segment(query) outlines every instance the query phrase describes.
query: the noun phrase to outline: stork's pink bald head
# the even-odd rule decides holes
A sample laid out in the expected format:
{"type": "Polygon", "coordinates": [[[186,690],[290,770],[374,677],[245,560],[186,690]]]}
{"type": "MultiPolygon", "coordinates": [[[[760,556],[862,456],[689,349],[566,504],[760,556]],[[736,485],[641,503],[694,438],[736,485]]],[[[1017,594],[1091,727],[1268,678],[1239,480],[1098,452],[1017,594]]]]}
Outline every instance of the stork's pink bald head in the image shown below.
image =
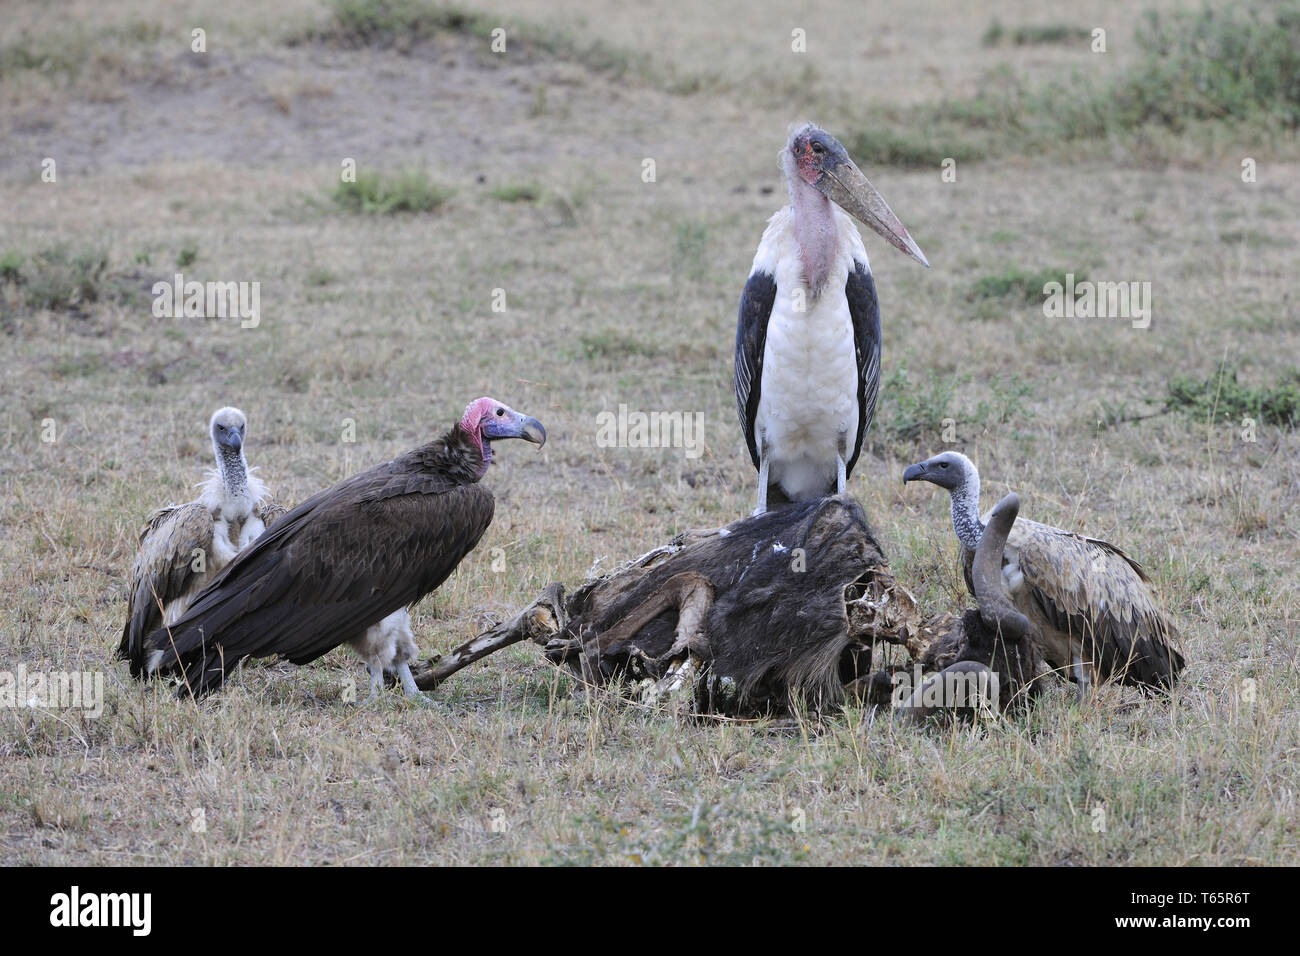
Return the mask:
{"type": "Polygon", "coordinates": [[[544,427],[535,419],[517,412],[506,405],[490,397],[481,397],[468,405],[459,426],[479,448],[482,454],[484,472],[492,459],[491,441],[507,438],[520,438],[541,445],[545,444],[546,434],[544,427]]]}

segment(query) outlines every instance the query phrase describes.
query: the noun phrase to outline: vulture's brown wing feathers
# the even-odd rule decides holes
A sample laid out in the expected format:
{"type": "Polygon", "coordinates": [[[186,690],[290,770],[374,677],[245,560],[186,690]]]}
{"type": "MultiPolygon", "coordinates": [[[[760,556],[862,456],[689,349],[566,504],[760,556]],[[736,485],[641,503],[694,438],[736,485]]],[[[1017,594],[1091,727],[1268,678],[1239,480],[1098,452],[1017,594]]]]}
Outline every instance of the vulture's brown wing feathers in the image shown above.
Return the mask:
{"type": "Polygon", "coordinates": [[[1139,564],[1110,543],[1030,521],[1017,521],[1009,537],[1007,550],[1018,552],[1019,569],[1029,595],[1046,623],[1083,641],[1084,656],[1092,661],[1101,680],[1113,679],[1128,684],[1166,689],[1172,686],[1184,664],[1178,630],[1157,604],[1146,576],[1139,564]]]}
{"type": "Polygon", "coordinates": [[[158,673],[183,675],[196,695],[215,689],[241,657],[278,654],[298,664],[313,660],[438,587],[477,543],[491,521],[495,501],[487,489],[446,474],[416,468],[417,452],[350,478],[304,502],[279,520],[233,561],[195,600],[187,613],[170,628],[157,631],[149,638],[150,647],[163,652],[158,673]]]}
{"type": "Polygon", "coordinates": [[[151,515],[142,527],[138,537],[140,549],[132,568],[129,583],[127,616],[117,654],[118,659],[130,661],[132,675],[139,676],[144,664],[143,654],[145,638],[164,623],[163,608],[200,586],[212,572],[208,565],[214,556],[209,553],[214,531],[214,523],[208,508],[198,501],[187,504],[162,508],[151,515]]]}

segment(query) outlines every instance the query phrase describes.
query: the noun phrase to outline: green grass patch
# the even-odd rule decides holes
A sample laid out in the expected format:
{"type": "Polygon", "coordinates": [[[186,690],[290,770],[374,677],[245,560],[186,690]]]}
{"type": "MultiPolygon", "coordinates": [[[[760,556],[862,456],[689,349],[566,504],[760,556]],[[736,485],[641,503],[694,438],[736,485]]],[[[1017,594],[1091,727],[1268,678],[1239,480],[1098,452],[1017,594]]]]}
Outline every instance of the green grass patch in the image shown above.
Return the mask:
{"type": "MultiPolygon", "coordinates": [[[[1012,267],[1000,272],[979,277],[967,294],[968,301],[976,302],[988,300],[1019,305],[1041,303],[1044,297],[1043,287],[1050,282],[1057,282],[1064,286],[1066,282],[1066,271],[1049,269],[1030,272],[1012,267]]],[[[1084,273],[1075,273],[1075,285],[1086,280],[1084,273]]]]}
{"type": "Polygon", "coordinates": [[[694,280],[703,280],[707,275],[707,256],[710,245],[709,226],[699,222],[684,222],[677,225],[675,231],[673,255],[673,272],[694,280]]]}
{"type": "Polygon", "coordinates": [[[350,48],[369,47],[383,48],[418,42],[442,32],[464,33],[469,35],[487,37],[495,25],[485,15],[420,0],[333,0],[330,5],[331,16],[324,24],[309,28],[291,37],[289,42],[326,42],[350,48]]]}
{"type": "Polygon", "coordinates": [[[1011,29],[1006,28],[995,18],[981,38],[982,44],[987,47],[995,47],[1009,44],[1016,46],[1051,45],[1066,45],[1085,42],[1091,40],[1091,30],[1082,27],[1060,24],[1021,26],[1011,29]]]}
{"type": "Polygon", "coordinates": [[[102,77],[104,73],[119,70],[124,59],[136,51],[156,44],[162,36],[162,28],[158,23],[140,20],[116,27],[90,29],[66,24],[51,32],[30,33],[23,30],[13,42],[0,46],[0,77],[10,77],[23,72],[65,76],[74,79],[84,74],[102,77]]]}
{"type": "Polygon", "coordinates": [[[0,316],[9,319],[16,315],[47,310],[57,312],[79,312],[95,302],[120,300],[126,293],[123,277],[110,273],[107,252],[99,247],[74,247],[60,243],[28,256],[13,249],[0,257],[0,316]]]}
{"type": "MultiPolygon", "coordinates": [[[[1170,137],[1191,137],[1194,143],[1219,144],[1241,136],[1295,145],[1295,132],[1300,126],[1300,0],[1288,0],[1275,6],[1146,14],[1133,39],[1141,54],[1123,74],[1107,82],[1079,74],[1066,81],[1030,86],[1006,68],[991,71],[973,96],[899,108],[878,107],[861,123],[861,131],[845,141],[860,162],[931,168],[948,156],[961,161],[1008,154],[1039,154],[1065,148],[1076,154],[1079,143],[1119,141],[1137,153],[1154,152],[1153,161],[1162,158],[1160,150],[1170,148],[1170,137]]],[[[1086,31],[1063,27],[1024,28],[1009,32],[997,25],[984,34],[987,45],[1084,41],[1086,31]]]]}
{"type": "Polygon", "coordinates": [[[644,339],[630,335],[620,330],[606,329],[582,334],[578,340],[580,358],[591,360],[606,359],[621,360],[634,357],[652,357],[658,354],[654,346],[644,339]]]}
{"type": "Polygon", "coordinates": [[[884,376],[881,386],[883,413],[877,416],[875,428],[883,426],[885,436],[900,452],[910,452],[918,442],[933,446],[941,440],[946,420],[950,420],[955,435],[970,435],[972,426],[981,429],[1027,419],[1033,416],[1026,402],[1033,394],[1032,386],[1015,374],[1009,378],[995,377],[987,381],[988,394],[973,403],[967,397],[971,391],[972,374],[946,374],[928,370],[922,375],[912,375],[905,361],[884,376]]]}
{"type": "Polygon", "coordinates": [[[347,212],[371,214],[428,213],[436,211],[451,197],[453,191],[434,183],[426,172],[421,170],[406,170],[391,174],[375,172],[359,172],[353,182],[342,182],[332,191],[332,200],[347,212]]]}
{"type": "Polygon", "coordinates": [[[534,202],[541,198],[541,188],[533,184],[507,184],[490,190],[490,195],[497,200],[510,203],[521,202],[534,202]]]}
{"type": "Polygon", "coordinates": [[[1243,418],[1252,418],[1259,423],[1292,428],[1300,423],[1300,367],[1290,369],[1274,384],[1252,385],[1239,382],[1237,369],[1224,366],[1218,373],[1202,379],[1191,376],[1175,376],[1167,385],[1165,408],[1182,412],[1201,422],[1239,424],[1243,418]]]}
{"type": "MultiPolygon", "coordinates": [[[[648,58],[602,41],[580,40],[572,33],[551,27],[543,27],[426,0],[332,0],[328,20],[290,34],[285,41],[291,46],[313,41],[351,48],[395,48],[404,52],[414,45],[440,34],[460,34],[482,41],[482,53],[493,55],[488,43],[497,28],[505,29],[505,52],[548,57],[578,63],[595,72],[620,77],[634,71],[646,77],[651,77],[648,58]]],[[[666,79],[661,85],[671,85],[666,79]]]]}

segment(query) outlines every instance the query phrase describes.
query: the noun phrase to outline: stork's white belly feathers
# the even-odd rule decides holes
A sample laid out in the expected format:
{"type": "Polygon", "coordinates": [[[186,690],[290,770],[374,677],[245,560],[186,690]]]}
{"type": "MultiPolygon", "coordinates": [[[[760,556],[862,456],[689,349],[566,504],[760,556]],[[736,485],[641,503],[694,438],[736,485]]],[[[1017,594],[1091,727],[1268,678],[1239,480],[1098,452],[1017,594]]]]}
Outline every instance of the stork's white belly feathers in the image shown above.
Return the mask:
{"type": "Polygon", "coordinates": [[[836,484],[838,455],[844,455],[846,465],[856,439],[859,415],[857,363],[853,327],[844,288],[855,257],[866,263],[866,253],[853,222],[836,208],[837,253],[820,296],[814,299],[805,284],[803,266],[787,208],[772,218],[760,244],[753,266],[774,276],[777,291],[767,329],[755,431],[761,449],[766,449],[770,483],[779,484],[791,498],[819,495],[836,484]]]}

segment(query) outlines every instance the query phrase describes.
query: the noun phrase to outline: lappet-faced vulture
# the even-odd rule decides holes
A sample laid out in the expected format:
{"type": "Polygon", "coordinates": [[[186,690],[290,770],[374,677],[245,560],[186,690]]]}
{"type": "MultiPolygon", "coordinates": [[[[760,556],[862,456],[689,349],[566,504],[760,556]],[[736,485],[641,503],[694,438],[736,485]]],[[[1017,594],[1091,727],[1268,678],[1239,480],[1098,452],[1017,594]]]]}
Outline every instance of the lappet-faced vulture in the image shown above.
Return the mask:
{"type": "Polygon", "coordinates": [[[175,623],[188,608],[194,597],[241,551],[261,534],[285,510],[266,499],[266,490],[261,480],[248,468],[243,449],[247,427],[245,415],[237,408],[224,407],[213,413],[209,430],[216,462],[196,501],[162,508],[150,515],[139,533],[139,551],[130,574],[127,617],[116,656],[131,663],[132,673],[138,676],[144,667],[144,639],[157,628],[175,623]]]}
{"type": "MultiPolygon", "coordinates": [[[[495,509],[493,494],[479,483],[492,460],[492,441],[516,437],[541,445],[546,437],[542,424],[487,396],[471,403],[460,421],[441,437],[399,457],[340,482],[295,507],[225,568],[170,627],[156,629],[145,641],[144,665],[138,676],[175,676],[183,679],[177,695],[201,695],[217,688],[241,658],[278,655],[298,665],[314,660],[340,644],[352,643],[366,655],[367,630],[436,589],[476,545],[490,523],[495,509]]],[[[406,659],[392,662],[409,694],[414,688],[406,659]]]]}
{"type": "MultiPolygon", "coordinates": [[[[1107,542],[1021,518],[1011,528],[1003,554],[1002,573],[1006,590],[1018,610],[1028,618],[1030,637],[1037,642],[1047,663],[1076,682],[1081,701],[1093,678],[1157,690],[1171,689],[1184,665],[1180,632],[1161,607],[1141,566],[1117,547],[1107,542]]],[[[967,582],[971,589],[971,563],[989,517],[981,518],[978,507],[980,482],[977,469],[967,457],[957,452],[947,452],[906,468],[903,481],[928,481],[950,491],[953,527],[961,546],[967,582]]]]}
{"type": "Polygon", "coordinates": [[[844,492],[874,414],[880,381],[881,329],[876,290],[865,249],[851,215],[903,252],[928,267],[928,261],[901,223],[833,136],[810,123],[795,130],[780,155],[791,202],[771,218],[761,238],[740,302],[735,351],[735,387],[740,423],[759,483],[755,515],[765,512],[769,502],[786,502],[844,492]]]}

